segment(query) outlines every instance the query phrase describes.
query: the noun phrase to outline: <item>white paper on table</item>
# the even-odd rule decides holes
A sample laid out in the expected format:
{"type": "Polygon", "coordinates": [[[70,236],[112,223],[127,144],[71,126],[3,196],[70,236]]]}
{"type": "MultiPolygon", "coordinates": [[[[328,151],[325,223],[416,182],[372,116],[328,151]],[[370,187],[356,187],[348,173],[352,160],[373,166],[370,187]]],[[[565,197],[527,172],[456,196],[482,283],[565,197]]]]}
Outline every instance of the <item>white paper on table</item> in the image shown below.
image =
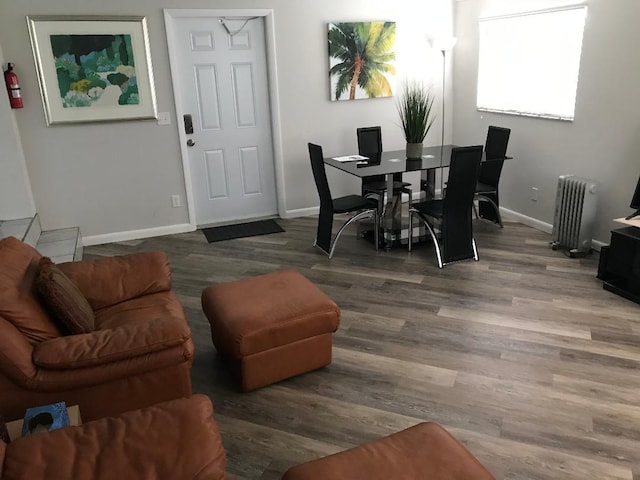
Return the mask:
{"type": "Polygon", "coordinates": [[[370,158],[365,156],[359,155],[347,155],[349,156],[332,157],[332,159],[337,161],[340,162],[345,162],[358,161],[367,160],[370,158]]]}

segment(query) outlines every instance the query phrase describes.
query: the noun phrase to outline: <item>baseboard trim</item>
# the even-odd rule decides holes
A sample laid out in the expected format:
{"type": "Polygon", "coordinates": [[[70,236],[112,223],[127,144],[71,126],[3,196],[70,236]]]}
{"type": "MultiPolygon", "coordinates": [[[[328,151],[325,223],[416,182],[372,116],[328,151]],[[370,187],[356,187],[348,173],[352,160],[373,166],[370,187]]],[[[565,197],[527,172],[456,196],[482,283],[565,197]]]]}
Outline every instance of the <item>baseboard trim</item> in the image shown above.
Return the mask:
{"type": "Polygon", "coordinates": [[[596,251],[600,252],[602,247],[608,245],[607,243],[596,240],[592,240],[592,249],[596,251]]]}
{"type": "MultiPolygon", "coordinates": [[[[184,233],[195,231],[196,227],[191,224],[177,224],[160,227],[111,233],[107,234],[82,237],[81,241],[83,246],[88,246],[105,244],[115,242],[134,240],[173,234],[184,233]]],[[[553,226],[552,225],[503,207],[499,207],[502,214],[512,218],[521,223],[541,231],[551,234],[553,226]]],[[[292,210],[288,210],[282,218],[289,219],[314,215],[319,214],[319,207],[311,207],[307,208],[292,210]]],[[[599,252],[602,246],[608,245],[605,243],[594,239],[592,242],[592,248],[599,252]]],[[[415,191],[413,197],[417,197],[415,191]]]]}
{"type": "Polygon", "coordinates": [[[315,207],[311,207],[302,209],[291,210],[287,210],[283,218],[288,219],[308,216],[315,215],[319,215],[319,206],[315,207]]]}
{"type": "MultiPolygon", "coordinates": [[[[541,231],[551,234],[553,229],[553,225],[547,223],[508,209],[500,206],[500,212],[514,218],[521,223],[541,231]]],[[[602,246],[608,245],[606,243],[593,239],[592,240],[592,249],[599,252],[602,246]]]]}
{"type": "Polygon", "coordinates": [[[514,217],[518,222],[536,229],[550,234],[552,233],[553,225],[536,219],[503,207],[500,208],[501,213],[509,217],[514,217]]]}
{"type": "Polygon", "coordinates": [[[83,246],[89,246],[124,241],[134,240],[173,234],[190,232],[196,230],[195,226],[191,224],[178,224],[137,230],[118,232],[108,234],[88,236],[82,237],[82,242],[83,246]]]}

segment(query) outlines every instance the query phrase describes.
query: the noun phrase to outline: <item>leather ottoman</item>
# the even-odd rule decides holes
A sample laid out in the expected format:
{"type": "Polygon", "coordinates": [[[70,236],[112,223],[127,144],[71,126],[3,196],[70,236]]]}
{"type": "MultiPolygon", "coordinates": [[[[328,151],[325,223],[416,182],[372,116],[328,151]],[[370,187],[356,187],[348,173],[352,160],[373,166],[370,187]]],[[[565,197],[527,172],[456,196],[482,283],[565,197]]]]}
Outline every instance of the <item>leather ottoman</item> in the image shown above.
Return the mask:
{"type": "Polygon", "coordinates": [[[334,302],[299,272],[289,270],[275,272],[238,281],[214,285],[205,289],[202,294],[202,308],[210,323],[213,343],[239,381],[244,392],[331,364],[332,333],[339,327],[340,310],[334,302]]]}
{"type": "Polygon", "coordinates": [[[324,480],[328,479],[357,480],[365,479],[370,480],[496,480],[464,446],[442,427],[435,423],[425,422],[384,438],[323,458],[292,467],[284,475],[282,480],[324,480]]]}

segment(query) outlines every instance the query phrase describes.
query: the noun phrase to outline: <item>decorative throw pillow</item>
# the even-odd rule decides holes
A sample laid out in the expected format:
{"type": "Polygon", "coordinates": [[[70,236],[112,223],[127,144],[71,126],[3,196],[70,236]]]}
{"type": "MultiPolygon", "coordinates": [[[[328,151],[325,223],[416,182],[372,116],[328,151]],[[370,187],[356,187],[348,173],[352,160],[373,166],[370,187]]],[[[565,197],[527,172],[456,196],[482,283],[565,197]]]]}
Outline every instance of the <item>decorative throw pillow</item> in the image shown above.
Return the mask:
{"type": "Polygon", "coordinates": [[[47,257],[42,257],[39,263],[39,270],[35,280],[36,288],[55,320],[59,322],[64,330],[71,334],[89,333],[95,329],[95,316],[88,302],[76,285],[47,257]]]}

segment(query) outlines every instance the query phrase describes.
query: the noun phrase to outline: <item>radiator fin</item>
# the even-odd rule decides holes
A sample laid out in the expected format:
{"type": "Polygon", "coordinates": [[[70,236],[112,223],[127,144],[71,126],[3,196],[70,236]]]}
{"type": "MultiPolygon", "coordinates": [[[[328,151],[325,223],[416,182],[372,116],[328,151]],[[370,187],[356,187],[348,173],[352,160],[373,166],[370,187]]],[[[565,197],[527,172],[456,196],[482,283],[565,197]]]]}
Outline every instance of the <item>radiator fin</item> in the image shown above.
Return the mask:
{"type": "Polygon", "coordinates": [[[552,236],[552,243],[556,246],[568,249],[574,252],[588,252],[591,248],[591,242],[596,213],[597,185],[595,181],[570,175],[561,175],[558,180],[558,184],[552,236]]]}

